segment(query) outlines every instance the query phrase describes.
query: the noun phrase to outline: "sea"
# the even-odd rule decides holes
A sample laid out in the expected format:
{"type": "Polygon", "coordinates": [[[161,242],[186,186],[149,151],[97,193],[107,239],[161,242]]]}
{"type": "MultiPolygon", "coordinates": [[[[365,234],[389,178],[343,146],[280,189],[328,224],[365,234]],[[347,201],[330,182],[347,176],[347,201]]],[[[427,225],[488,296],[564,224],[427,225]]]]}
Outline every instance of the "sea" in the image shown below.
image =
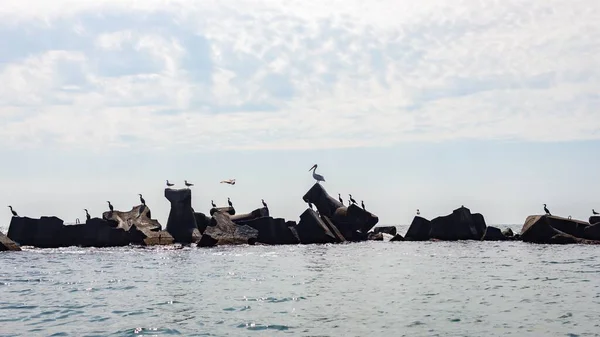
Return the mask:
{"type": "MultiPolygon", "coordinates": [[[[21,252],[0,253],[0,336],[335,336],[600,336],[600,247],[589,245],[544,245],[519,242],[388,242],[371,241],[345,244],[267,246],[263,245],[204,248],[179,246],[151,247],[34,249],[28,248],[21,252]]],[[[517,233],[521,226],[510,226],[517,233]]],[[[399,227],[403,235],[407,228],[399,227]]]]}

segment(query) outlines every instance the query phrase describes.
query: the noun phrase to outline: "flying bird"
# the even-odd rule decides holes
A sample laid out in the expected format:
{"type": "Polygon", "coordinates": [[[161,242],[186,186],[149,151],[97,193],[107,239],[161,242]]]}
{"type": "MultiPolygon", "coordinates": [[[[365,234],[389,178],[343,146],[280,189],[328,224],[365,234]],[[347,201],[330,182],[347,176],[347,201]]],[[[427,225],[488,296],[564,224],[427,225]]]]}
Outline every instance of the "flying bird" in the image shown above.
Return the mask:
{"type": "Polygon", "coordinates": [[[211,204],[213,208],[216,208],[217,207],[213,200],[211,200],[211,204]]]}
{"type": "Polygon", "coordinates": [[[544,204],[544,210],[546,214],[547,215],[551,215],[551,214],[547,207],[546,206],[548,205],[544,204]]]}
{"type": "Polygon", "coordinates": [[[185,187],[186,185],[189,189],[190,186],[194,186],[194,184],[192,183],[187,182],[187,180],[184,180],[185,187]]]}
{"type": "Polygon", "coordinates": [[[228,198],[228,203],[230,207],[233,207],[233,205],[229,197],[228,198]]]}
{"type": "Polygon", "coordinates": [[[261,199],[262,203],[265,208],[268,208],[267,203],[263,200],[265,199],[261,199]]]}
{"type": "Polygon", "coordinates": [[[87,209],[84,209],[84,210],[86,213],[86,218],[88,221],[92,218],[91,217],[87,209]]]}
{"type": "Polygon", "coordinates": [[[110,211],[112,212],[114,211],[114,207],[113,206],[110,202],[111,201],[107,201],[110,211]]]}
{"type": "Polygon", "coordinates": [[[169,188],[170,187],[174,186],[174,184],[169,182],[169,180],[166,180],[166,184],[169,188]]]}
{"type": "Polygon", "coordinates": [[[143,205],[146,205],[145,199],[142,197],[142,194],[139,194],[140,200],[143,205]]]}
{"type": "Polygon", "coordinates": [[[361,205],[364,211],[365,210],[366,210],[365,206],[363,201],[361,199],[361,205]]]}
{"type": "Polygon", "coordinates": [[[338,199],[343,206],[344,203],[340,193],[338,193],[338,199]]]}
{"type": "Polygon", "coordinates": [[[312,173],[313,178],[317,181],[318,184],[321,181],[325,182],[325,180],[323,176],[316,173],[316,170],[318,166],[317,164],[314,164],[309,171],[313,170],[313,175],[312,173]]]}
{"type": "Polygon", "coordinates": [[[18,216],[17,212],[13,210],[12,206],[9,205],[8,208],[10,208],[11,212],[14,217],[18,217],[18,216]]]}
{"type": "Polygon", "coordinates": [[[597,215],[600,213],[596,212],[593,208],[592,211],[593,215],[597,215]]]}
{"type": "Polygon", "coordinates": [[[236,179],[227,179],[229,180],[224,180],[219,183],[227,183],[225,184],[235,185],[236,181],[236,179]]]}
{"type": "Polygon", "coordinates": [[[351,203],[356,204],[356,202],[353,198],[351,194],[349,194],[349,199],[351,203]]]}

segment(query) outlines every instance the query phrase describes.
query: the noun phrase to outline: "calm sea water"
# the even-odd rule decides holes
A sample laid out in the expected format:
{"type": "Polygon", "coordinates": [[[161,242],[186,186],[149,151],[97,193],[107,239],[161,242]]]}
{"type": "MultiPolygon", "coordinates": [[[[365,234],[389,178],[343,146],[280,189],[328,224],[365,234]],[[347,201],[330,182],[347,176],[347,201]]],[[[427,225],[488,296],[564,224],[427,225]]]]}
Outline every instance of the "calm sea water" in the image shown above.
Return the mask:
{"type": "Polygon", "coordinates": [[[333,245],[223,247],[211,249],[165,247],[153,248],[81,249],[31,249],[21,252],[0,254],[0,336],[274,336],[278,335],[323,336],[600,336],[600,248],[596,246],[572,245],[558,246],[536,245],[517,242],[473,242],[373,242],[333,245]]]}

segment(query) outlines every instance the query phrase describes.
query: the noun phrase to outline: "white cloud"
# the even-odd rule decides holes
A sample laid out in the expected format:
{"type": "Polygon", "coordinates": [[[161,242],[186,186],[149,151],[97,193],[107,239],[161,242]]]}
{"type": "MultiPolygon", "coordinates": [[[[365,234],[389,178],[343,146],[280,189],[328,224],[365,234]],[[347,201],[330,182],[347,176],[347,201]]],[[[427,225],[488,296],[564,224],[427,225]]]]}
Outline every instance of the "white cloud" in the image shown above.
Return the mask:
{"type": "Polygon", "coordinates": [[[235,1],[231,2],[157,1],[102,1],[90,2],[59,0],[50,4],[40,1],[0,1],[0,29],[49,31],[62,37],[28,50],[14,43],[18,56],[0,65],[0,122],[0,143],[6,146],[51,146],[96,149],[143,144],[147,147],[226,148],[293,148],[377,146],[412,140],[438,141],[461,138],[489,139],[502,138],[538,141],[600,139],[598,103],[600,82],[600,24],[600,3],[593,0],[554,0],[526,3],[516,0],[499,2],[466,0],[459,3],[433,0],[365,2],[354,1],[235,1]]]}

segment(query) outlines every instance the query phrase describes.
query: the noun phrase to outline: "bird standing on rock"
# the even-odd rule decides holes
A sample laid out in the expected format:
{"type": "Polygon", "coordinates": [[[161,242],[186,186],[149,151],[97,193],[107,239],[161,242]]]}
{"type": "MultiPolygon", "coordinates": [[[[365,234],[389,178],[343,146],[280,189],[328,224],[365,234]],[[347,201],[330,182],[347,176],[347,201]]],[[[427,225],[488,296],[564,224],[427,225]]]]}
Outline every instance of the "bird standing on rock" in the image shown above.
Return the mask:
{"type": "Polygon", "coordinates": [[[211,200],[211,204],[213,208],[216,208],[217,207],[213,200],[211,200]]]}
{"type": "Polygon", "coordinates": [[[355,200],[353,198],[351,194],[349,194],[349,199],[351,203],[356,204],[357,204],[355,200]]]}
{"type": "Polygon", "coordinates": [[[84,209],[84,210],[86,214],[86,218],[88,221],[92,218],[91,217],[87,209],[84,209]]]}
{"type": "Polygon", "coordinates": [[[230,207],[233,207],[233,205],[229,197],[228,198],[228,203],[230,207]]]}
{"type": "Polygon", "coordinates": [[[338,193],[338,199],[343,206],[344,204],[343,199],[341,197],[341,193],[338,193]]]}
{"type": "Polygon", "coordinates": [[[593,208],[592,211],[593,215],[597,215],[600,213],[596,212],[593,208]]]}
{"type": "Polygon", "coordinates": [[[13,210],[12,206],[9,205],[8,208],[10,208],[11,212],[14,217],[18,217],[18,216],[17,212],[13,210]]]}
{"type": "Polygon", "coordinates": [[[111,201],[107,201],[110,211],[112,212],[114,211],[114,207],[113,206],[110,202],[111,201]]]}
{"type": "Polygon", "coordinates": [[[321,181],[325,182],[325,180],[323,176],[316,173],[316,168],[319,166],[316,164],[314,164],[309,171],[313,170],[313,175],[312,173],[313,178],[317,181],[318,184],[321,181]]]}
{"type": "Polygon", "coordinates": [[[192,183],[187,182],[187,180],[184,180],[184,182],[185,186],[189,188],[190,186],[194,186],[194,184],[192,183]]]}
{"type": "Polygon", "coordinates": [[[146,205],[145,199],[142,197],[142,194],[139,194],[140,200],[140,202],[144,205],[146,205]]]}
{"type": "Polygon", "coordinates": [[[267,203],[263,200],[265,199],[261,199],[262,203],[265,208],[268,208],[267,203]]]}
{"type": "Polygon", "coordinates": [[[166,184],[169,188],[170,187],[174,186],[174,184],[169,182],[169,180],[166,180],[166,184]]]}
{"type": "Polygon", "coordinates": [[[543,203],[544,207],[544,210],[546,214],[546,215],[550,215],[551,217],[551,214],[547,207],[546,206],[548,205],[544,204],[543,203]]]}
{"type": "Polygon", "coordinates": [[[365,210],[366,212],[366,209],[363,201],[361,199],[361,205],[364,211],[365,210]]]}
{"type": "Polygon", "coordinates": [[[416,214],[419,215],[420,215],[420,211],[418,208],[416,214]]]}

